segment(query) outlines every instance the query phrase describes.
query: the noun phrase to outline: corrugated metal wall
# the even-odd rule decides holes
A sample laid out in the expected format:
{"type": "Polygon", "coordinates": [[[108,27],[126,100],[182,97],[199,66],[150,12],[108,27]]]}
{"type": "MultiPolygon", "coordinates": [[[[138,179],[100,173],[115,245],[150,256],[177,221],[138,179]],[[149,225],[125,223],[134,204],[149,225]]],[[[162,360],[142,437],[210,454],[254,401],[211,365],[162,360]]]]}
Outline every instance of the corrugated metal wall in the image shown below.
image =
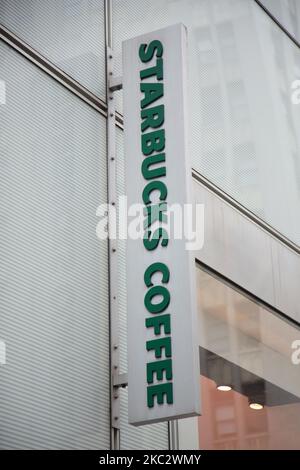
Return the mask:
{"type": "Polygon", "coordinates": [[[0,41],[0,78],[6,85],[6,102],[0,105],[0,305],[0,339],[6,343],[6,364],[0,367],[0,449],[98,449],[109,448],[109,361],[107,243],[96,238],[96,207],[106,201],[106,140],[105,119],[99,114],[7,45],[0,41]]]}

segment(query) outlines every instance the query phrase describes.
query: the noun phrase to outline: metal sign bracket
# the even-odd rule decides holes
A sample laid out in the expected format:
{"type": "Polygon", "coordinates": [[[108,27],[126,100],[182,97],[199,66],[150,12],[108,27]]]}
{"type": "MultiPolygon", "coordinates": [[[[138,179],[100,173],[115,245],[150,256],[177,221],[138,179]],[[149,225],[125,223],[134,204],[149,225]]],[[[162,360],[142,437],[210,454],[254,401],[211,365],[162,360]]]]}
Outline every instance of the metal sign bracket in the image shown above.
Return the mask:
{"type": "MultiPolygon", "coordinates": [[[[108,241],[109,263],[109,299],[110,321],[110,353],[111,375],[110,379],[111,387],[111,415],[112,445],[113,449],[118,449],[120,445],[120,403],[119,388],[127,385],[122,374],[120,375],[119,366],[119,321],[118,298],[118,251],[117,240],[109,237],[108,241]]],[[[116,206],[117,202],[116,171],[116,138],[115,103],[114,92],[122,88],[122,81],[120,77],[113,77],[113,50],[108,46],[106,51],[107,57],[106,64],[107,62],[107,166],[108,188],[108,234],[113,233],[114,228],[112,224],[114,223],[115,219],[112,213],[112,208],[116,206]]]]}

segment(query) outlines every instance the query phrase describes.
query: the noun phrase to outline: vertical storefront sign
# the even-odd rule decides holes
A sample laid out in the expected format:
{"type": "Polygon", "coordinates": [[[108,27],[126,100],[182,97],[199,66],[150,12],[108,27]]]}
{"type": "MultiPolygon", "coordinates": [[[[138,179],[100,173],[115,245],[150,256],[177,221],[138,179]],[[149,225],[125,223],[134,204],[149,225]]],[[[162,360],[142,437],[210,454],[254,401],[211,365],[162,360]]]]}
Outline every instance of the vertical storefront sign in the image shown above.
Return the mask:
{"type": "Polygon", "coordinates": [[[196,313],[195,268],[192,252],[186,250],[185,237],[177,238],[167,228],[168,210],[174,203],[181,207],[190,202],[191,168],[188,157],[187,140],[187,66],[186,61],[187,35],[185,27],[179,24],[123,42],[123,71],[126,190],[129,207],[134,204],[143,204],[144,219],[143,236],[137,239],[128,238],[126,261],[127,265],[128,365],[129,423],[138,425],[199,414],[199,363],[196,336],[196,313]]]}

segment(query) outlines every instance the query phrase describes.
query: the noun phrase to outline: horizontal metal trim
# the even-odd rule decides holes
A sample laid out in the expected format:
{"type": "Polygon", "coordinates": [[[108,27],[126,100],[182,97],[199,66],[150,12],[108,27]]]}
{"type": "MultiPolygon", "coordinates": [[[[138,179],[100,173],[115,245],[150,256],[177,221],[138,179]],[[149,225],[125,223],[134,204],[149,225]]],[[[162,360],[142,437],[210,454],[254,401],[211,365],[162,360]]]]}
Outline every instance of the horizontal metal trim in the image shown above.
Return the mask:
{"type": "Polygon", "coordinates": [[[284,27],[276,17],[272,14],[268,8],[263,5],[260,0],[254,0],[255,3],[272,19],[276,24],[289,38],[298,48],[300,48],[300,44],[294,36],[284,27]]]}
{"type": "Polygon", "coordinates": [[[116,124],[120,129],[124,130],[124,122],[122,114],[117,111],[115,112],[116,124]]]}
{"type": "Polygon", "coordinates": [[[106,117],[107,115],[107,106],[105,102],[92,93],[71,77],[60,69],[47,59],[2,25],[0,25],[0,38],[6,43],[49,75],[64,86],[73,93],[106,117]]]}
{"type": "Polygon", "coordinates": [[[248,209],[211,182],[197,171],[193,167],[192,172],[193,178],[208,188],[212,192],[219,196],[223,200],[236,209],[241,213],[251,220],[266,232],[268,233],[285,245],[298,254],[300,254],[300,247],[282,234],[266,222],[265,222],[248,209]]]}
{"type": "MultiPolygon", "coordinates": [[[[92,93],[78,82],[60,69],[18,37],[4,26],[0,24],[0,38],[13,47],[27,58],[33,62],[43,70],[65,86],[71,91],[96,109],[105,116],[107,115],[107,106],[105,102],[92,93]]],[[[276,24],[289,38],[298,48],[300,48],[300,44],[297,40],[259,0],[253,0],[276,24]]],[[[122,129],[124,125],[122,114],[117,112],[116,115],[116,125],[122,129]]]]}
{"type": "Polygon", "coordinates": [[[206,264],[197,258],[196,257],[195,262],[196,266],[198,266],[204,271],[219,281],[223,283],[237,292],[247,298],[251,301],[256,303],[260,305],[271,313],[295,326],[300,327],[300,323],[282,311],[270,304],[266,302],[254,294],[222,274],[206,264]]]}

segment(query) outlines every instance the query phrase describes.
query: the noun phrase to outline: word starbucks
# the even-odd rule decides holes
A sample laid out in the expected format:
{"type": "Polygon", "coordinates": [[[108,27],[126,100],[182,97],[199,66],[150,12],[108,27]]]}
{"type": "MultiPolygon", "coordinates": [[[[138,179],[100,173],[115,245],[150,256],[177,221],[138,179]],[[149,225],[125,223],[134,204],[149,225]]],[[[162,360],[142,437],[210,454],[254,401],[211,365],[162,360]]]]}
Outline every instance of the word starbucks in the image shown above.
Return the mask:
{"type": "MultiPolygon", "coordinates": [[[[140,71],[140,89],[142,96],[140,103],[141,129],[141,145],[142,159],[141,170],[145,183],[142,193],[145,217],[143,242],[145,250],[151,251],[163,248],[168,250],[169,235],[161,223],[167,222],[167,203],[168,189],[164,180],[167,171],[165,147],[165,129],[163,128],[165,112],[165,104],[154,104],[164,96],[163,69],[163,44],[157,40],[152,40],[149,45],[143,43],[139,48],[139,57],[142,63],[148,63],[156,54],[156,65],[140,71]],[[157,80],[149,82],[144,80],[150,77],[157,80]]],[[[148,352],[153,351],[156,361],[146,363],[147,391],[147,406],[152,409],[157,399],[157,404],[173,404],[173,392],[172,343],[172,327],[171,314],[166,312],[170,302],[170,293],[168,287],[170,279],[169,267],[164,262],[155,262],[147,267],[144,274],[144,282],[147,288],[144,300],[145,307],[149,315],[145,321],[145,327],[153,332],[154,338],[146,342],[146,348],[148,352]],[[155,379],[160,383],[153,384],[155,379]],[[158,274],[161,280],[156,279],[158,274]],[[155,275],[156,282],[153,280],[155,275]]]]}

